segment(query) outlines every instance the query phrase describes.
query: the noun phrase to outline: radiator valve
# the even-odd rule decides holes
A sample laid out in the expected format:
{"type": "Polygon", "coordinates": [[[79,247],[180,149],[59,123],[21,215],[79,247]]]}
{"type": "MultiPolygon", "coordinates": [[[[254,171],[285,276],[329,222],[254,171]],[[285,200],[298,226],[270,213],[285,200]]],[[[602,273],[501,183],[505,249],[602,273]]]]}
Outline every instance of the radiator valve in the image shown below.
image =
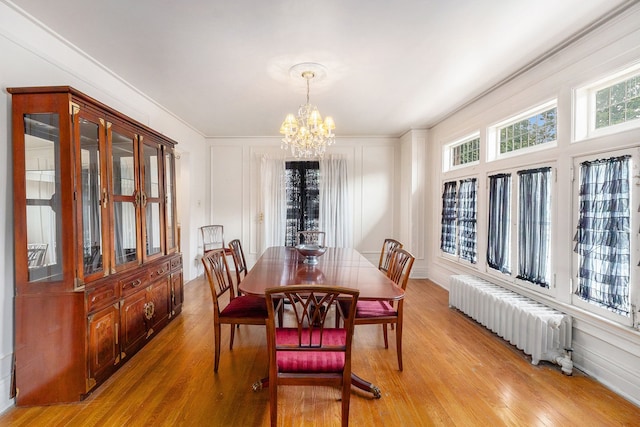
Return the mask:
{"type": "Polygon", "coordinates": [[[572,351],[574,351],[570,348],[565,350],[564,356],[560,356],[556,358],[556,363],[561,366],[562,373],[568,376],[572,375],[573,366],[572,357],[572,351]]]}

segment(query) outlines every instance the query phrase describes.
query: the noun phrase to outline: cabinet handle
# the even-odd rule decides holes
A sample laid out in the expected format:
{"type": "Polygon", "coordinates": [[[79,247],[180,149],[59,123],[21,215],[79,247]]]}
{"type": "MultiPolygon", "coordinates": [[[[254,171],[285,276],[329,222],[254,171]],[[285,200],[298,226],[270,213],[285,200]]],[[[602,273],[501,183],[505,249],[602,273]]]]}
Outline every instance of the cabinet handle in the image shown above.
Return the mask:
{"type": "Polygon", "coordinates": [[[138,279],[136,280],[132,282],[131,281],[131,285],[132,287],[136,287],[138,286],[142,283],[141,279],[138,279]]]}
{"type": "Polygon", "coordinates": [[[162,268],[156,271],[157,275],[160,275],[164,273],[166,271],[162,268]]]}

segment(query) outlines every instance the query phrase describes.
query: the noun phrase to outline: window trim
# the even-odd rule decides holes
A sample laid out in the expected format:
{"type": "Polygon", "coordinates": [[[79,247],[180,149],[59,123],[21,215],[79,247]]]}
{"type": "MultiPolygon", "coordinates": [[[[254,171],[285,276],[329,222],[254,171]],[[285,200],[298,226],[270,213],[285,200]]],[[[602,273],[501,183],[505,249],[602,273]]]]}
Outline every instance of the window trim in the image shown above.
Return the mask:
{"type": "Polygon", "coordinates": [[[486,197],[487,201],[484,214],[486,218],[484,225],[485,232],[487,233],[489,209],[488,196],[489,176],[500,174],[511,174],[511,180],[510,212],[511,218],[510,243],[510,252],[509,256],[511,269],[511,274],[503,273],[496,269],[490,267],[486,259],[488,248],[488,239],[485,239],[484,252],[481,256],[485,257],[484,272],[499,281],[503,281],[525,290],[555,298],[557,294],[555,257],[554,253],[559,249],[554,245],[553,238],[557,225],[557,210],[556,206],[558,190],[557,179],[557,161],[539,162],[513,167],[487,170],[484,174],[487,188],[486,197]],[[550,191],[550,231],[551,238],[549,250],[549,263],[550,279],[549,288],[545,288],[532,282],[518,278],[519,270],[519,254],[518,229],[519,219],[519,186],[518,171],[538,169],[547,167],[551,168],[551,176],[549,181],[551,185],[550,191]]]}
{"type": "Polygon", "coordinates": [[[557,138],[559,131],[560,120],[556,119],[556,140],[545,143],[523,148],[505,153],[500,153],[500,145],[499,134],[501,128],[514,124],[526,118],[529,118],[553,108],[556,108],[556,115],[558,106],[557,98],[543,102],[516,115],[511,116],[504,120],[487,127],[487,160],[488,162],[515,157],[554,148],[558,146],[557,138]]]}
{"type": "MultiPolygon", "coordinates": [[[[572,157],[573,181],[571,188],[572,220],[572,235],[575,234],[580,213],[579,206],[579,192],[580,180],[579,165],[585,161],[592,161],[597,159],[623,156],[628,154],[632,156],[630,168],[631,181],[630,190],[630,228],[631,232],[630,239],[630,276],[629,280],[630,286],[629,292],[630,308],[632,312],[634,305],[636,312],[640,304],[640,268],[638,264],[640,260],[640,213],[638,207],[640,203],[640,189],[636,184],[640,169],[640,147],[636,147],[611,151],[604,151],[576,156],[572,157]]],[[[575,294],[578,285],[577,270],[580,265],[580,256],[572,250],[571,265],[571,305],[588,312],[623,325],[638,328],[639,320],[636,313],[634,326],[634,314],[631,313],[629,317],[619,314],[600,306],[584,300],[575,294]]]]}
{"type": "MultiPolygon", "coordinates": [[[[474,263],[469,260],[462,258],[460,254],[460,246],[458,223],[458,208],[456,204],[455,235],[455,243],[456,253],[454,254],[446,252],[439,246],[438,247],[439,256],[443,259],[477,270],[481,263],[481,259],[479,235],[478,229],[479,221],[478,217],[479,213],[478,206],[480,193],[479,192],[481,183],[478,175],[472,174],[474,175],[470,175],[447,177],[443,177],[440,186],[440,194],[439,198],[441,203],[445,184],[449,182],[456,182],[456,202],[459,196],[460,182],[467,180],[476,179],[476,210],[475,214],[476,226],[476,249],[475,247],[476,262],[474,263]]],[[[441,222],[440,223],[440,239],[442,235],[441,222]]],[[[442,219],[442,212],[441,214],[441,221],[442,219]]]]}
{"type": "Polygon", "coordinates": [[[572,139],[572,143],[580,142],[586,140],[603,136],[611,135],[640,127],[640,118],[599,129],[595,129],[596,105],[595,99],[597,91],[609,87],[626,80],[632,77],[640,75],[640,61],[639,61],[600,79],[584,85],[578,88],[573,90],[573,102],[574,106],[572,139]]]}
{"type": "Polygon", "coordinates": [[[482,147],[482,142],[480,134],[480,131],[477,131],[457,139],[452,142],[448,143],[443,146],[443,154],[442,158],[443,162],[443,172],[447,172],[461,169],[479,164],[480,162],[482,147]],[[479,151],[478,160],[458,165],[453,164],[454,160],[453,151],[456,147],[472,141],[479,138],[479,145],[478,149],[479,151]]]}

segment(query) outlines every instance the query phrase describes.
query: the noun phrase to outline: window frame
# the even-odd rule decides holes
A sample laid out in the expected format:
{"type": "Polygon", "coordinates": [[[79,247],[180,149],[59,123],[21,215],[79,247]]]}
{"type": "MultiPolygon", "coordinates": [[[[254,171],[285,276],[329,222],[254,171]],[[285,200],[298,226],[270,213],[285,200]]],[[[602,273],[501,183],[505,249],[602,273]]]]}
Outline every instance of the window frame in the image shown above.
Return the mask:
{"type": "Polygon", "coordinates": [[[577,272],[580,267],[580,255],[574,252],[572,246],[571,269],[571,304],[578,308],[623,325],[639,328],[640,322],[637,312],[640,302],[640,184],[640,146],[630,148],[579,155],[572,158],[573,178],[571,199],[573,208],[572,219],[572,238],[576,231],[580,213],[579,205],[580,173],[580,166],[582,162],[627,155],[631,155],[630,174],[630,252],[629,291],[630,313],[628,317],[584,300],[575,293],[579,284],[577,276],[577,272]]]}
{"type": "Polygon", "coordinates": [[[443,148],[443,171],[446,172],[466,168],[480,164],[482,143],[479,131],[474,132],[447,144],[443,148]],[[478,160],[457,165],[454,165],[455,157],[453,153],[455,148],[471,142],[477,139],[478,141],[478,160]]]}
{"type": "Polygon", "coordinates": [[[487,190],[486,195],[487,202],[485,209],[486,220],[484,224],[484,233],[488,232],[489,204],[489,177],[494,175],[511,174],[510,191],[510,238],[509,244],[510,248],[509,257],[511,273],[504,273],[490,266],[486,260],[488,249],[488,238],[485,239],[484,258],[485,272],[500,281],[506,281],[526,290],[553,297],[557,294],[555,281],[556,269],[553,253],[557,250],[553,243],[553,238],[557,224],[557,212],[556,205],[558,186],[556,181],[557,173],[557,162],[539,162],[520,166],[486,171],[485,176],[487,190]],[[549,217],[550,224],[549,261],[549,288],[545,288],[535,283],[517,277],[519,273],[519,243],[518,238],[520,217],[519,202],[520,198],[519,171],[532,170],[549,167],[551,175],[549,181],[551,187],[549,191],[550,196],[549,217]]]}
{"type": "MultiPolygon", "coordinates": [[[[478,216],[479,212],[478,210],[480,182],[479,176],[475,175],[467,175],[465,176],[455,176],[442,179],[440,187],[440,200],[442,208],[442,197],[444,192],[445,184],[451,182],[455,182],[456,186],[456,207],[455,230],[455,254],[446,252],[439,246],[438,248],[441,258],[458,263],[472,268],[477,269],[480,263],[480,245],[478,228],[479,224],[478,216]],[[475,223],[475,263],[462,257],[460,252],[460,236],[458,203],[460,186],[461,182],[475,179],[476,188],[475,189],[475,223]]],[[[441,211],[440,234],[440,240],[442,237],[442,213],[441,211]]]]}
{"type": "Polygon", "coordinates": [[[600,90],[612,86],[636,76],[640,77],[640,61],[618,71],[610,74],[600,79],[582,86],[574,90],[573,95],[574,100],[573,129],[572,142],[579,142],[590,139],[614,134],[633,129],[640,128],[640,118],[599,129],[595,129],[596,117],[596,93],[600,90]]]}
{"type": "Polygon", "coordinates": [[[560,121],[558,115],[558,105],[557,98],[546,101],[524,111],[492,125],[487,128],[487,161],[490,162],[515,157],[546,150],[554,148],[558,146],[558,137],[560,130],[560,121]],[[502,128],[506,127],[554,108],[556,109],[556,139],[548,142],[527,147],[504,153],[500,153],[500,132],[502,128]]]}

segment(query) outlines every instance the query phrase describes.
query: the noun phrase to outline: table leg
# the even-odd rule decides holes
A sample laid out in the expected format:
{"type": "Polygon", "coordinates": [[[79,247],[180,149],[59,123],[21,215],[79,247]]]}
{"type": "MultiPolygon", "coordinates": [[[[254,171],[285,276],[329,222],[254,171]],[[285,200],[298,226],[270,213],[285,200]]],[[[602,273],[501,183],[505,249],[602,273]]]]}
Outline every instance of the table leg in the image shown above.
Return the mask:
{"type": "MultiPolygon", "coordinates": [[[[362,390],[373,394],[373,396],[377,399],[381,398],[381,392],[379,388],[373,384],[363,379],[354,373],[351,373],[351,384],[356,387],[362,390]]],[[[252,390],[256,392],[268,387],[269,383],[268,376],[257,381],[252,384],[252,390]]]]}
{"type": "Polygon", "coordinates": [[[381,392],[379,388],[373,384],[363,379],[354,373],[352,371],[351,377],[351,381],[352,385],[360,389],[373,394],[376,399],[381,398],[381,392]]]}

